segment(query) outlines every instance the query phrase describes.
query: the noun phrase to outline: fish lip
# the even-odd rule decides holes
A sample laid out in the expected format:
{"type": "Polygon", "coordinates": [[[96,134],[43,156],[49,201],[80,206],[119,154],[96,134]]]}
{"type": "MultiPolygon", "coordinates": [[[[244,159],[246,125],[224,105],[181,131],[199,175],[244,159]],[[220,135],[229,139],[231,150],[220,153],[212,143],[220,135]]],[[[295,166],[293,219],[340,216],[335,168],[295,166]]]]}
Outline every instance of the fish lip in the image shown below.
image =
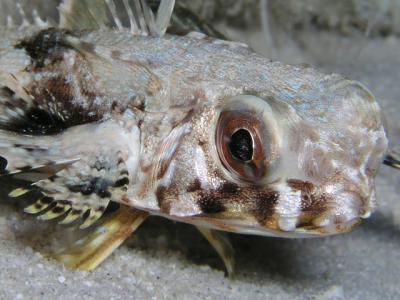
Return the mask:
{"type": "Polygon", "coordinates": [[[342,214],[341,218],[335,218],[334,210],[329,210],[314,216],[304,225],[297,223],[301,219],[301,215],[294,217],[294,224],[289,225],[286,230],[279,223],[280,219],[290,218],[288,216],[276,215],[273,217],[275,225],[269,227],[259,222],[252,216],[243,217],[237,216],[231,216],[215,214],[198,214],[185,216],[168,214],[155,210],[150,212],[150,214],[160,216],[174,221],[186,223],[193,225],[198,226],[235,233],[273,237],[288,238],[301,238],[320,237],[348,232],[358,225],[362,219],[368,216],[359,209],[351,207],[351,211],[347,211],[346,216],[342,214]],[[315,221],[319,218],[323,218],[326,217],[326,222],[322,221],[320,225],[315,221]]]}
{"type": "MultiPolygon", "coordinates": [[[[335,224],[327,225],[329,226],[311,228],[299,227],[291,231],[285,231],[280,229],[276,229],[260,226],[257,222],[257,225],[251,223],[247,224],[242,222],[240,225],[236,222],[232,222],[231,226],[236,223],[235,230],[229,230],[235,233],[255,235],[271,237],[286,238],[311,238],[322,237],[344,233],[351,231],[355,227],[360,223],[361,219],[360,218],[356,218],[346,222],[335,224]]],[[[219,229],[217,226],[215,229],[219,229]]]]}
{"type": "Polygon", "coordinates": [[[323,236],[334,235],[348,232],[352,230],[361,223],[362,218],[360,217],[356,217],[352,219],[344,222],[330,224],[326,226],[317,227],[317,226],[314,228],[300,227],[295,230],[297,232],[307,232],[315,235],[316,236],[323,236]]]}
{"type": "Polygon", "coordinates": [[[198,215],[186,217],[181,217],[161,214],[154,211],[153,215],[159,215],[175,221],[182,222],[197,226],[241,234],[253,235],[282,238],[311,238],[322,237],[339,234],[351,231],[355,227],[361,222],[361,217],[356,217],[348,221],[335,224],[330,224],[327,226],[308,228],[307,226],[303,227],[298,227],[290,231],[285,231],[278,228],[276,229],[263,226],[255,220],[234,218],[221,218],[203,215],[198,215]]]}

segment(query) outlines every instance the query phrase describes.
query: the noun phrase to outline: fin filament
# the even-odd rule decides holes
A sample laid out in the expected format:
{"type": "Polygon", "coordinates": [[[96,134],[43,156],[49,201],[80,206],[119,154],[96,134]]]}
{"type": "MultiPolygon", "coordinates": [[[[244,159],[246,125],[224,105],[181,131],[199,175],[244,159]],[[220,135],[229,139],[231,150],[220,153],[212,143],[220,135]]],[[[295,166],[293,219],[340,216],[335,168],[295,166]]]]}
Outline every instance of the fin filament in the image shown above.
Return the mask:
{"type": "Polygon", "coordinates": [[[234,257],[234,251],[232,246],[229,240],[226,235],[222,232],[204,227],[196,226],[196,227],[200,232],[208,241],[216,251],[219,255],[223,261],[228,275],[228,277],[232,278],[234,271],[235,262],[234,257]]]}

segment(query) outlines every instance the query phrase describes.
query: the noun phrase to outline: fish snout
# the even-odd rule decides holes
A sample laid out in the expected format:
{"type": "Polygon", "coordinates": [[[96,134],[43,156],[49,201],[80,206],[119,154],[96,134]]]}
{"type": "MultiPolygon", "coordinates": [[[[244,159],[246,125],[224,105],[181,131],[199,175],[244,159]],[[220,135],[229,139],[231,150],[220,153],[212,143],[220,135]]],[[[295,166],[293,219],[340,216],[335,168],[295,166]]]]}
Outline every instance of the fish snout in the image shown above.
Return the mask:
{"type": "Polygon", "coordinates": [[[342,233],[349,231],[360,222],[361,218],[365,218],[369,216],[371,212],[375,207],[373,199],[374,195],[367,196],[363,195],[359,192],[334,189],[330,187],[322,187],[316,186],[310,183],[299,181],[288,182],[291,187],[291,193],[285,194],[291,196],[281,196],[275,209],[277,219],[277,223],[279,230],[294,233],[300,236],[305,234],[310,235],[325,235],[342,233]]]}

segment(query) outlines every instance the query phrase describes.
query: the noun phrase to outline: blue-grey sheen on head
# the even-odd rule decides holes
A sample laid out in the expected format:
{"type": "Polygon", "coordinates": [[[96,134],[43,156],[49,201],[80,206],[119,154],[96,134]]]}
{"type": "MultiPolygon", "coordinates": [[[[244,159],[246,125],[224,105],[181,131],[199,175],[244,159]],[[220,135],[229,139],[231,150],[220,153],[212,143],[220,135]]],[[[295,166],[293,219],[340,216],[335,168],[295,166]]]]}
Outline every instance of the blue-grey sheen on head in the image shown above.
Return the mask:
{"type": "MultiPolygon", "coordinates": [[[[211,227],[232,231],[267,235],[301,237],[336,233],[350,230],[363,217],[368,216],[375,206],[373,179],[386,148],[386,139],[380,120],[379,109],[370,93],[358,83],[343,79],[335,75],[328,77],[324,75],[325,82],[310,98],[299,92],[295,100],[290,102],[278,93],[273,97],[260,87],[260,92],[253,91],[253,95],[228,96],[219,98],[210,109],[210,103],[198,106],[196,117],[192,119],[192,131],[179,141],[179,146],[174,145],[175,157],[170,159],[170,168],[167,181],[163,180],[155,195],[161,208],[161,213],[173,218],[194,223],[205,220],[211,227]],[[301,110],[302,105],[309,105],[311,101],[319,101],[307,112],[301,110]],[[336,122],[339,114],[341,122],[336,122]]],[[[307,82],[302,88],[307,89],[307,82]]]]}
{"type": "Polygon", "coordinates": [[[293,66],[271,61],[255,53],[245,45],[193,33],[184,36],[164,35],[175,1],[162,0],[158,16],[154,16],[145,1],[121,2],[121,7],[125,7],[130,26],[125,28],[113,1],[99,1],[97,6],[87,1],[62,1],[60,25],[52,28],[49,24],[19,28],[1,28],[0,51],[0,179],[16,182],[16,188],[9,193],[10,198],[36,194],[36,201],[24,210],[30,213],[42,213],[41,219],[60,218],[60,223],[71,223],[83,218],[82,228],[89,227],[101,217],[111,202],[119,203],[121,207],[115,216],[104,223],[103,230],[97,231],[73,250],[81,255],[63,253],[56,256],[68,265],[88,269],[99,263],[150,215],[156,215],[196,225],[221,255],[230,270],[231,262],[227,242],[208,228],[235,232],[282,237],[303,237],[333,234],[348,231],[375,208],[374,177],[386,151],[387,143],[378,104],[370,92],[361,84],[338,75],[326,75],[312,68],[293,66]]]}

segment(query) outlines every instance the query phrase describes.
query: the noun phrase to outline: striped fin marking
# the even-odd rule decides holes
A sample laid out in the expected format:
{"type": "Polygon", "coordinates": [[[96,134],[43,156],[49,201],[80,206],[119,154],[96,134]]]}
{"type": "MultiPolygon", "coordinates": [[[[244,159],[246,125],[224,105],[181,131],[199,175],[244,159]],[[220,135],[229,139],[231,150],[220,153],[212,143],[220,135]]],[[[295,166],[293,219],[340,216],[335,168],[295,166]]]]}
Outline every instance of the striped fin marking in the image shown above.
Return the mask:
{"type": "Polygon", "coordinates": [[[82,239],[77,241],[69,249],[62,249],[57,252],[49,255],[53,258],[63,263],[66,267],[88,271],[94,269],[102,262],[127,238],[133,233],[148,216],[148,213],[125,206],[121,206],[116,212],[103,221],[103,223],[92,232],[82,239]]]}

